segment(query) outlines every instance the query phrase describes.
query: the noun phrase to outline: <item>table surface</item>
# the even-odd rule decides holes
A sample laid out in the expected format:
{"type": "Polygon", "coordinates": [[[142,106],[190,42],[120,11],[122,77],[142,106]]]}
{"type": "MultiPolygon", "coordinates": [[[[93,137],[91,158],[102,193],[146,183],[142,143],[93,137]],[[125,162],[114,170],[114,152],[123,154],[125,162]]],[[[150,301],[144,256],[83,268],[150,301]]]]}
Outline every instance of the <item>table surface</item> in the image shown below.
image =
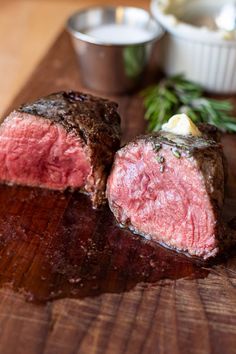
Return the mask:
{"type": "MultiPolygon", "coordinates": [[[[106,207],[95,213],[81,194],[61,194],[51,191],[44,191],[23,187],[0,186],[0,353],[9,354],[144,354],[189,354],[191,349],[191,354],[236,354],[236,299],[235,295],[236,277],[236,255],[233,247],[227,258],[220,258],[210,265],[206,264],[195,267],[190,259],[181,260],[180,256],[117,227],[111,213],[106,207]],[[30,302],[61,298],[43,305],[25,302],[23,293],[30,302]]],[[[67,34],[63,32],[8,108],[8,112],[20,104],[51,92],[70,89],[84,90],[81,80],[75,55],[67,34]]],[[[119,104],[119,109],[122,119],[122,139],[125,143],[145,129],[142,101],[138,93],[113,97],[119,104]]],[[[229,219],[235,216],[236,204],[236,143],[235,136],[226,135],[223,142],[231,171],[229,176],[225,215],[229,219]]]]}
{"type": "Polygon", "coordinates": [[[82,0],[78,1],[74,0],[1,0],[0,23],[0,74],[1,78],[0,83],[0,118],[12,100],[29,77],[35,67],[51,45],[64,25],[67,18],[77,9],[95,4],[108,4],[140,6],[148,8],[149,4],[149,0],[129,0],[109,1],[99,0],[101,1],[82,0]]]}
{"type": "MultiPolygon", "coordinates": [[[[43,291],[42,297],[49,288],[51,296],[63,297],[44,306],[26,303],[22,294],[5,287],[0,287],[0,353],[7,354],[77,354],[121,354],[125,353],[138,354],[189,354],[190,350],[195,354],[236,354],[236,299],[235,295],[236,277],[236,258],[235,254],[211,267],[203,267],[200,273],[194,271],[192,276],[186,277],[185,271],[189,269],[179,261],[175,263],[175,273],[179,276],[158,282],[143,284],[142,279],[150,275],[139,271],[145,268],[151,275],[155,275],[149,267],[153,262],[138,264],[138,273],[134,265],[135,252],[141,255],[139,246],[145,254],[151,251],[145,247],[152,247],[154,260],[163,261],[167,272],[173,260],[167,251],[158,250],[153,246],[144,245],[138,237],[134,238],[124,237],[125,248],[117,249],[116,238],[110,235],[111,254],[103,254],[102,280],[97,288],[93,288],[93,279],[89,284],[94,292],[100,291],[99,296],[83,297],[83,289],[78,291],[79,284],[72,282],[63,287],[64,269],[71,269],[71,263],[61,264],[61,253],[77,267],[80,259],[79,248],[66,248],[60,243],[67,240],[67,221],[70,225],[69,239],[72,246],[81,225],[78,218],[85,218],[84,225],[88,224],[83,208],[80,214],[78,208],[84,196],[67,195],[62,199],[52,192],[43,192],[39,197],[37,193],[26,188],[6,187],[1,186],[0,191],[0,265],[1,283],[11,283],[13,288],[25,290],[27,296],[38,295],[38,290],[43,291]],[[126,262],[130,260],[130,253],[132,262],[128,273],[134,283],[129,291],[120,292],[115,289],[120,286],[119,277],[109,276],[115,272],[111,267],[115,260],[121,268],[121,276],[128,275],[126,262]],[[51,279],[44,279],[42,261],[52,270],[51,279]],[[53,292],[52,286],[59,286],[59,290],[66,293],[53,292]],[[73,291],[69,299],[67,293],[68,289],[73,291]],[[160,258],[163,251],[168,257],[160,258]]],[[[39,66],[37,64],[59,33],[66,17],[78,7],[93,4],[89,1],[5,1],[1,1],[0,23],[1,113],[6,109],[10,110],[20,103],[44,94],[64,88],[82,88],[79,73],[73,51],[65,34],[61,35],[39,66]],[[18,28],[17,33],[12,32],[13,25],[18,28]],[[29,82],[21,89],[28,76],[29,82]],[[8,38],[4,34],[7,30],[10,34],[8,38]],[[36,66],[36,71],[30,75],[36,66]],[[13,100],[17,92],[18,96],[13,100]]],[[[139,95],[117,97],[122,117],[123,139],[127,140],[144,130],[142,105],[139,95]]],[[[225,142],[225,150],[233,174],[228,196],[228,210],[234,214],[236,194],[235,181],[236,162],[235,155],[236,144],[235,137],[227,136],[225,142]]],[[[104,241],[101,232],[111,219],[103,221],[102,214],[93,234],[99,250],[104,241]]],[[[148,6],[148,1],[128,1],[130,5],[148,6]]],[[[94,262],[88,263],[84,262],[81,267],[81,275],[89,267],[94,267],[94,262]]],[[[96,222],[96,215],[90,215],[96,222]]],[[[90,247],[86,255],[90,257],[90,247]]]]}

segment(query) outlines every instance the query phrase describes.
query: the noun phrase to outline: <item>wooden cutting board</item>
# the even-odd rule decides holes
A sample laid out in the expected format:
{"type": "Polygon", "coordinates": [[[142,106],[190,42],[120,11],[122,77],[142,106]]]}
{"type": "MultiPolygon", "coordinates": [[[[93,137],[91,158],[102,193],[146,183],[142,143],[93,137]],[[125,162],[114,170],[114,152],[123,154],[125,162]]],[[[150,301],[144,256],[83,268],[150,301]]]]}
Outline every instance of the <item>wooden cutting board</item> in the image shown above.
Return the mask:
{"type": "MultiPolygon", "coordinates": [[[[190,259],[169,251],[117,227],[108,207],[98,211],[93,211],[87,197],[78,193],[64,193],[21,187],[0,186],[0,354],[73,354],[78,353],[125,354],[202,354],[208,353],[229,354],[236,353],[236,257],[234,252],[209,264],[195,264],[190,259]]],[[[72,89],[83,90],[78,66],[67,35],[63,32],[13,102],[8,111],[24,102],[57,90],[72,89]]],[[[142,103],[138,94],[112,98],[119,102],[124,142],[145,130],[142,103]]],[[[224,136],[225,151],[231,167],[225,213],[228,219],[236,215],[236,136],[224,136]]]]}

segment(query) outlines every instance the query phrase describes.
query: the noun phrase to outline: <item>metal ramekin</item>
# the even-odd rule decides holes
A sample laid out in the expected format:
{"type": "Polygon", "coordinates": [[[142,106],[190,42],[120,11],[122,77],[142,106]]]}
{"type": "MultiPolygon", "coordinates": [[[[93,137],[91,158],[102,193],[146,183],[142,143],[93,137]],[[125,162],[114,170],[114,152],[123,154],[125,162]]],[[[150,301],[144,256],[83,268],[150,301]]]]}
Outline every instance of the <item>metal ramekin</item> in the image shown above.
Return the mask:
{"type": "Polygon", "coordinates": [[[79,62],[82,79],[85,85],[90,88],[97,91],[107,93],[123,93],[132,90],[141,79],[149,61],[151,51],[154,41],[161,37],[163,32],[161,28],[151,16],[148,12],[140,8],[119,6],[115,7],[108,6],[102,7],[97,6],[85,9],[74,14],[68,19],[67,28],[71,36],[72,40],[79,62]],[[106,44],[86,34],[87,31],[105,24],[126,24],[143,28],[150,31],[150,39],[146,41],[135,44],[106,44]]]}
{"type": "MultiPolygon", "coordinates": [[[[202,27],[198,27],[184,22],[180,22],[171,15],[162,10],[163,0],[151,0],[151,11],[156,20],[163,26],[167,33],[163,39],[160,56],[162,69],[168,75],[173,75],[182,73],[185,74],[186,78],[200,84],[204,89],[213,93],[232,93],[236,92],[236,39],[227,36],[231,34],[217,30],[212,30],[202,27]]],[[[225,0],[176,0],[175,11],[180,14],[184,12],[188,13],[191,11],[200,11],[205,14],[214,14],[225,2],[225,0]]]]}

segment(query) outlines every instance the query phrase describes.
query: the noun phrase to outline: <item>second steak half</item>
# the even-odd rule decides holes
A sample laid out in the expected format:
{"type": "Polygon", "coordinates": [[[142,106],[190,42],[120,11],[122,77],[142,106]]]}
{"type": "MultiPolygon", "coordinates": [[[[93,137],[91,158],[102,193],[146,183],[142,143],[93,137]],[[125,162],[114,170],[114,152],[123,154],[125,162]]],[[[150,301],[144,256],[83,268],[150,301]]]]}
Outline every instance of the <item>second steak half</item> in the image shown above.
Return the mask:
{"type": "Polygon", "coordinates": [[[194,256],[198,256],[205,259],[215,255],[218,251],[221,234],[220,216],[224,195],[224,159],[221,145],[213,140],[200,137],[174,135],[166,132],[160,132],[155,134],[139,137],[125,146],[116,153],[115,161],[107,185],[107,195],[110,207],[116,218],[120,224],[129,228],[136,233],[152,239],[164,245],[194,256]]]}

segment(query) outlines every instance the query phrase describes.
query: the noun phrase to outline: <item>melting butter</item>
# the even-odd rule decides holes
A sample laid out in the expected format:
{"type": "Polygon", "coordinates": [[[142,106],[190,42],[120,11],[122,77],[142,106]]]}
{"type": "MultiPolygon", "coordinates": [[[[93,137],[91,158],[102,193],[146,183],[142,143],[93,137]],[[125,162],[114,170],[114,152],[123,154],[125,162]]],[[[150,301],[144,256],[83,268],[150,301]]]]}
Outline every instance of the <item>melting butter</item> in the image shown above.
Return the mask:
{"type": "Polygon", "coordinates": [[[185,135],[200,136],[202,135],[198,128],[186,114],[178,114],[171,117],[168,122],[162,125],[162,130],[168,132],[179,135],[185,135]]]}

